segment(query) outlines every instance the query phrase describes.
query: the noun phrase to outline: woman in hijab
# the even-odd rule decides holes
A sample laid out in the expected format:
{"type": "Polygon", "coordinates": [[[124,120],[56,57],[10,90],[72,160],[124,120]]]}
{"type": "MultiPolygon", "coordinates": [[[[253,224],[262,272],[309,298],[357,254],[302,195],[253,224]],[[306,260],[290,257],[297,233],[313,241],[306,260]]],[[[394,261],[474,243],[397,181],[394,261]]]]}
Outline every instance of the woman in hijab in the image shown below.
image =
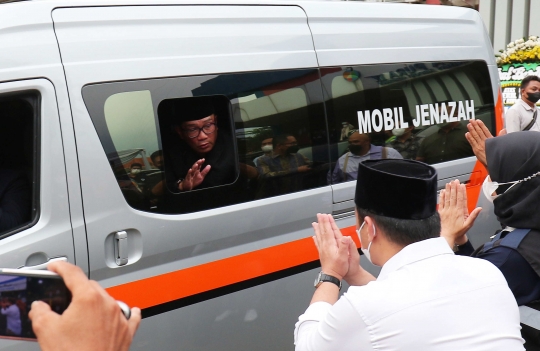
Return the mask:
{"type": "MultiPolygon", "coordinates": [[[[479,160],[487,166],[489,174],[482,187],[483,196],[494,203],[494,211],[503,228],[493,239],[475,250],[465,234],[471,226],[481,209],[477,208],[468,216],[466,206],[466,193],[465,186],[456,181],[449,183],[441,193],[439,208],[443,228],[441,233],[456,250],[457,255],[470,255],[488,260],[498,267],[505,276],[519,306],[540,299],[540,218],[539,214],[540,200],[540,140],[538,132],[518,132],[493,138],[490,134],[485,140],[485,156],[477,154],[479,160]]],[[[476,151],[484,154],[483,148],[476,147],[476,151]]]]}

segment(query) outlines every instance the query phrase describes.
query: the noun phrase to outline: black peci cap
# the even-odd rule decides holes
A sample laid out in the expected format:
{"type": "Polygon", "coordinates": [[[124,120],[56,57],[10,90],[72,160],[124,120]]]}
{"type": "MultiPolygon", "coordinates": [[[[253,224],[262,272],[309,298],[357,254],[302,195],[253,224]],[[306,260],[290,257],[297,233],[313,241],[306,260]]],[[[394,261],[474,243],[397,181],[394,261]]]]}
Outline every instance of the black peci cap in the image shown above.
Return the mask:
{"type": "Polygon", "coordinates": [[[409,219],[416,220],[428,218],[436,212],[437,198],[437,174],[436,169],[422,162],[410,160],[384,159],[386,160],[368,160],[359,164],[355,198],[355,202],[357,207],[382,216],[400,219],[409,219]]]}
{"type": "Polygon", "coordinates": [[[201,96],[203,97],[192,97],[172,99],[165,100],[161,102],[158,108],[158,114],[164,113],[168,113],[172,124],[180,124],[184,122],[192,121],[202,119],[216,113],[215,112],[212,97],[201,96]]]}

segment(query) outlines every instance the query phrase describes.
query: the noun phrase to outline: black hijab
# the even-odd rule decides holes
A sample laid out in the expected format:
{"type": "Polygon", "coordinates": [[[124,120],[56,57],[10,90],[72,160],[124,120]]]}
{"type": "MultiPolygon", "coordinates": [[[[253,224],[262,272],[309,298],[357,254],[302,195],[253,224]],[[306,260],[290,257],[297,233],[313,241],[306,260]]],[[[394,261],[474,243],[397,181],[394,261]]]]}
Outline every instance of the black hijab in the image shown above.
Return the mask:
{"type": "MultiPolygon", "coordinates": [[[[486,140],[486,153],[489,173],[491,180],[500,183],[521,180],[540,171],[540,133],[532,131],[522,131],[486,140]]],[[[495,214],[503,225],[519,228],[540,230],[540,175],[509,188],[512,184],[499,186],[496,192],[500,195],[494,201],[495,214]]]]}

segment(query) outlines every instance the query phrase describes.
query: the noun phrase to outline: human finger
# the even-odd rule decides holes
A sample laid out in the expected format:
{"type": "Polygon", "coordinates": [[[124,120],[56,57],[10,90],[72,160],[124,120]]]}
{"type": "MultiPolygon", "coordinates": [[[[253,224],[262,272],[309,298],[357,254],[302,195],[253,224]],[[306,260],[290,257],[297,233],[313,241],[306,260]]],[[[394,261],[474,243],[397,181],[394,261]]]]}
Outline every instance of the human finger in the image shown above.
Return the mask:
{"type": "Polygon", "coordinates": [[[334,236],[336,240],[340,240],[343,236],[332,215],[329,214],[328,216],[330,224],[331,227],[334,234],[334,236]]]}
{"type": "Polygon", "coordinates": [[[483,134],[483,136],[485,139],[493,137],[493,136],[482,120],[475,120],[478,127],[479,132],[483,134]]]}
{"type": "Polygon", "coordinates": [[[450,185],[450,204],[451,206],[455,206],[457,203],[457,186],[456,181],[452,181],[450,185]]]}
{"type": "Polygon", "coordinates": [[[209,172],[211,168],[210,164],[209,166],[208,164],[200,173],[200,175],[204,178],[209,172]]]}
{"type": "Polygon", "coordinates": [[[448,182],[445,186],[445,207],[448,207],[450,204],[451,185],[451,182],[448,182]]]}
{"type": "Polygon", "coordinates": [[[467,192],[465,184],[460,184],[459,187],[459,197],[458,201],[460,202],[460,206],[462,207],[463,213],[464,218],[467,218],[468,214],[469,216],[468,209],[467,196],[467,192]]]}
{"type": "MultiPolygon", "coordinates": [[[[464,201],[464,195],[465,185],[461,184],[460,185],[458,181],[457,186],[456,193],[457,198],[456,200],[456,204],[458,207],[463,209],[464,201]]],[[[465,209],[464,210],[466,214],[467,213],[466,204],[465,205],[465,209]]]]}
{"type": "Polygon", "coordinates": [[[80,268],[70,263],[64,262],[53,262],[47,265],[48,270],[52,271],[60,275],[63,279],[66,286],[71,292],[73,297],[85,292],[89,286],[89,281],[86,275],[80,268]]]}
{"type": "Polygon", "coordinates": [[[476,144],[481,144],[479,143],[483,140],[481,135],[479,133],[480,127],[479,129],[475,120],[471,120],[467,127],[471,136],[474,140],[476,144]]]}
{"type": "Polygon", "coordinates": [[[468,231],[472,226],[473,226],[475,221],[482,210],[482,208],[481,207],[477,207],[471,212],[465,221],[464,226],[468,231]]]}
{"type": "Polygon", "coordinates": [[[504,127],[498,134],[498,136],[502,136],[507,134],[507,131],[504,127]]]}
{"type": "Polygon", "coordinates": [[[140,324],[142,316],[141,314],[141,310],[137,307],[133,307],[132,309],[131,307],[131,315],[129,320],[128,321],[128,328],[131,335],[133,337],[140,324]]]}
{"type": "Polygon", "coordinates": [[[314,241],[317,248],[318,250],[320,247],[320,231],[319,226],[317,222],[313,222],[312,224],[313,230],[314,228],[315,235],[313,236],[312,237],[314,241]]]}
{"type": "Polygon", "coordinates": [[[46,331],[47,326],[53,325],[61,316],[52,311],[50,306],[46,303],[41,301],[34,301],[31,306],[30,313],[29,311],[28,316],[32,322],[32,328],[37,337],[40,338],[41,334],[46,331]]]}
{"type": "Polygon", "coordinates": [[[445,200],[445,191],[443,188],[440,192],[439,197],[439,211],[444,210],[445,206],[444,204],[445,200]]]}

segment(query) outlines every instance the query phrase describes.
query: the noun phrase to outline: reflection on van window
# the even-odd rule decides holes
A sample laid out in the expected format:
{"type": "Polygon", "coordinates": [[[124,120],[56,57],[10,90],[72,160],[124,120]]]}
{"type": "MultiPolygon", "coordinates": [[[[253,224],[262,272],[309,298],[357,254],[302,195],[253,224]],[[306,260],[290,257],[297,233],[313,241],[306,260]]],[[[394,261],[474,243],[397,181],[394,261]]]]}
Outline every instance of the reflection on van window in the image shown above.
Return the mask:
{"type": "Polygon", "coordinates": [[[109,162],[112,168],[120,188],[127,201],[135,208],[148,210],[157,207],[159,200],[157,193],[161,192],[163,175],[160,169],[149,156],[156,155],[161,152],[157,137],[153,104],[150,91],[145,90],[113,94],[104,102],[104,118],[112,142],[114,146],[114,151],[108,153],[109,162]]]}
{"type": "Polygon", "coordinates": [[[85,86],[83,96],[122,193],[129,205],[139,210],[170,214],[195,212],[319,187],[327,185],[327,174],[332,168],[328,156],[326,123],[318,69],[303,69],[297,70],[228,74],[113,83],[85,86]]]}
{"type": "MultiPolygon", "coordinates": [[[[403,158],[420,160],[432,164],[473,156],[471,148],[464,136],[468,120],[475,118],[480,119],[492,130],[494,126],[494,104],[489,73],[485,62],[477,61],[461,62],[409,63],[369,65],[338,68],[325,68],[321,70],[324,91],[327,95],[327,112],[329,118],[332,160],[337,163],[328,181],[337,182],[355,179],[354,173],[344,172],[342,167],[347,154],[352,155],[349,140],[344,136],[352,130],[358,130],[361,135],[368,135],[372,145],[385,147],[393,153],[398,152],[403,158]],[[342,175],[336,169],[341,169],[342,175]]],[[[362,155],[371,158],[367,149],[361,151],[362,155]]]]}
{"type": "Polygon", "coordinates": [[[34,180],[34,170],[35,164],[34,155],[35,147],[34,140],[38,139],[34,135],[34,127],[35,123],[34,110],[30,102],[38,98],[32,94],[29,96],[13,96],[4,98],[0,95],[0,235],[31,223],[33,208],[32,184],[34,180]]]}

